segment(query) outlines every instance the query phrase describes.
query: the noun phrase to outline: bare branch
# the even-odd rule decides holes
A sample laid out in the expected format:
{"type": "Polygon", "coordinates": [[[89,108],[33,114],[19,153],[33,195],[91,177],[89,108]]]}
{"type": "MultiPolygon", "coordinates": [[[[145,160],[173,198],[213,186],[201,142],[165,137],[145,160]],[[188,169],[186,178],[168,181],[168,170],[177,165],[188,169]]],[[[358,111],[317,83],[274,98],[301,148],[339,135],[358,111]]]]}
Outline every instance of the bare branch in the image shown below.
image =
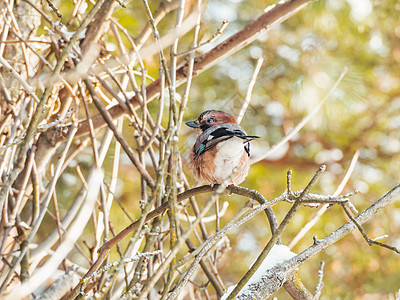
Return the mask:
{"type": "Polygon", "coordinates": [[[21,84],[24,88],[27,93],[38,103],[40,102],[39,98],[37,97],[32,88],[14,69],[6,60],[1,57],[0,58],[0,64],[10,72],[21,84]]]}
{"type": "Polygon", "coordinates": [[[226,300],[234,299],[239,294],[241,290],[255,273],[265,259],[272,248],[276,243],[278,239],[292,218],[299,207],[302,200],[309,192],[312,186],[314,185],[325,170],[326,166],[322,165],[315,174],[306,187],[301,193],[299,197],[295,201],[295,202],[275,232],[272,236],[267,244],[252,266],[240,281],[235,288],[229,295],[226,300]]]}
{"type": "Polygon", "coordinates": [[[251,98],[251,94],[257,79],[257,77],[263,63],[263,59],[261,56],[257,61],[256,67],[255,68],[251,79],[249,84],[245,99],[244,99],[242,107],[238,115],[237,119],[237,123],[240,124],[250,102],[251,98]]]}
{"type": "MultiPolygon", "coordinates": [[[[270,269],[263,275],[258,284],[254,284],[253,289],[250,284],[251,294],[242,294],[237,297],[237,299],[248,299],[249,297],[253,299],[266,299],[281,287],[284,282],[290,278],[292,273],[301,265],[310,258],[319,253],[342,238],[356,228],[356,226],[352,220],[342,226],[338,229],[322,239],[318,240],[313,245],[294,257],[270,269]]],[[[379,212],[384,207],[388,205],[393,201],[400,198],[400,185],[398,185],[364,211],[354,218],[358,224],[362,224],[366,222],[379,212]]]]}
{"type": "Polygon", "coordinates": [[[391,250],[399,254],[400,254],[400,250],[397,248],[393,246],[388,245],[377,241],[377,239],[380,239],[384,237],[381,237],[374,239],[369,238],[365,231],[362,227],[357,221],[351,214],[349,210],[344,203],[342,206],[347,216],[348,216],[358,229],[368,244],[371,246],[374,244],[391,250]]]}
{"type": "MultiPolygon", "coordinates": [[[[256,39],[259,34],[271,28],[271,26],[281,23],[313,0],[293,0],[282,2],[276,5],[252,23],[248,25],[243,29],[221,43],[209,51],[194,58],[193,77],[208,69],[224,58],[236,52],[256,39]]],[[[153,100],[160,92],[161,83],[159,79],[146,86],[147,101],[153,100]]],[[[176,86],[179,86],[187,80],[188,61],[176,71],[176,86]]],[[[113,120],[118,118],[124,114],[123,109],[119,106],[114,106],[108,110],[113,120]]],[[[93,116],[93,124],[95,129],[99,128],[105,125],[104,119],[99,115],[93,116]]],[[[79,136],[88,133],[88,124],[83,121],[80,125],[77,135],[79,136]]],[[[130,99],[130,102],[136,110],[139,106],[139,102],[137,96],[130,99]]]]}
{"type": "MultiPolygon", "coordinates": [[[[324,205],[315,215],[298,233],[295,237],[290,243],[289,246],[290,248],[295,247],[293,246],[297,244],[297,242],[301,240],[305,235],[318,221],[323,214],[324,214],[328,207],[328,205],[324,205]]],[[[350,177],[353,172],[359,157],[359,151],[356,151],[356,152],[353,157],[349,167],[344,177],[336,190],[333,195],[335,196],[340,194],[344,188],[350,178],[350,177]]]]}
{"type": "Polygon", "coordinates": [[[322,290],[324,286],[323,278],[324,272],[325,261],[321,261],[320,268],[318,272],[318,283],[316,287],[316,290],[314,294],[313,300],[317,300],[320,298],[322,290]]]}

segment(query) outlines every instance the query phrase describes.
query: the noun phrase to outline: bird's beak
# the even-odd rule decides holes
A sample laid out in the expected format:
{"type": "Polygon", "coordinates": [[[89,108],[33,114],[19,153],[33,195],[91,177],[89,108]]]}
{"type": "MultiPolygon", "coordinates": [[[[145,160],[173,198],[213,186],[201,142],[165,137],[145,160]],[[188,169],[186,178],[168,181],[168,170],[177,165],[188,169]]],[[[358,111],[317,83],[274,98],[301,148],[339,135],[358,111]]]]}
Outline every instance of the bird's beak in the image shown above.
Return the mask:
{"type": "Polygon", "coordinates": [[[190,127],[195,128],[199,128],[200,126],[200,124],[195,121],[188,121],[190,122],[186,122],[185,124],[190,127]]]}

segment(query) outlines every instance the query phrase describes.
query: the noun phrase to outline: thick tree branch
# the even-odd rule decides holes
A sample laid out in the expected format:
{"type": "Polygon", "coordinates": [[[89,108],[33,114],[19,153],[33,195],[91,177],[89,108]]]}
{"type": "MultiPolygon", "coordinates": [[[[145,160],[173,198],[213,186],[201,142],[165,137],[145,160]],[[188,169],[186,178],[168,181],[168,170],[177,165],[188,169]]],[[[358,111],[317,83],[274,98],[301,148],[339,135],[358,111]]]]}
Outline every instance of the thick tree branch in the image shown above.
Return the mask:
{"type": "MultiPolygon", "coordinates": [[[[236,299],[267,299],[283,285],[283,283],[290,279],[294,271],[308,259],[321,252],[329,246],[335,243],[356,228],[355,222],[350,221],[326,237],[320,240],[315,239],[314,244],[310,247],[294,257],[268,270],[262,277],[259,282],[250,285],[248,289],[238,295],[236,299]]],[[[388,205],[395,200],[400,198],[400,184],[390,191],[368,208],[354,218],[358,224],[362,224],[368,221],[384,207],[388,205]]]]}
{"type": "MultiPolygon", "coordinates": [[[[234,299],[238,295],[240,291],[246,284],[255,273],[265,259],[272,248],[276,243],[278,239],[285,229],[300,206],[301,202],[305,196],[309,193],[311,188],[315,184],[327,167],[323,164],[315,174],[306,187],[301,193],[281,223],[276,231],[272,236],[267,244],[257,259],[252,266],[230,294],[226,300],[234,299]]],[[[290,192],[290,186],[291,170],[289,170],[287,175],[288,189],[290,192]]]]}
{"type": "MultiPolygon", "coordinates": [[[[291,200],[296,200],[296,203],[301,203],[301,200],[308,194],[309,198],[306,202],[310,203],[312,197],[315,197],[318,203],[322,200],[316,195],[309,194],[309,188],[313,185],[324,169],[323,165],[310,182],[306,189],[297,193],[285,193],[278,197],[268,202],[258,191],[251,190],[238,186],[231,185],[226,187],[227,192],[244,196],[255,200],[261,204],[261,206],[267,208],[280,201],[291,200]],[[297,196],[298,193],[301,196],[297,196]]],[[[86,278],[95,272],[101,265],[111,249],[130,233],[137,229],[140,223],[141,219],[139,219],[131,224],[110,240],[105,243],[99,250],[99,254],[97,259],[84,276],[86,278]]],[[[186,191],[178,195],[176,201],[178,203],[187,198],[203,193],[212,191],[216,192],[221,187],[218,185],[211,186],[207,185],[203,185],[186,191]]],[[[157,208],[147,214],[144,220],[145,223],[166,212],[170,207],[169,201],[164,203],[157,208]]],[[[272,240],[276,242],[285,225],[290,219],[288,216],[281,224],[273,234],[272,240]]],[[[342,197],[340,195],[335,203],[332,197],[327,197],[326,200],[330,203],[334,203],[340,204],[343,203],[342,197]]],[[[78,295],[80,287],[76,286],[69,297],[69,299],[73,299],[78,295]]],[[[288,212],[289,217],[295,212],[296,208],[295,208],[288,212]]],[[[297,205],[294,204],[293,207],[297,207],[297,205]]]]}
{"type": "MultiPolygon", "coordinates": [[[[99,254],[98,258],[85,275],[85,278],[89,276],[95,272],[101,265],[111,249],[125,237],[130,233],[137,229],[139,223],[139,219],[131,224],[123,230],[117,235],[113,238],[105,243],[99,250],[99,254]]],[[[266,202],[265,198],[257,191],[247,189],[242,187],[230,185],[226,187],[226,191],[230,193],[236,194],[248,197],[262,203],[266,202]]],[[[212,187],[208,185],[197,187],[186,191],[178,195],[177,196],[177,204],[183,200],[202,193],[216,191],[219,187],[219,185],[215,185],[212,187]]],[[[152,211],[148,213],[145,219],[145,223],[149,222],[156,217],[166,212],[169,208],[169,202],[165,202],[160,206],[152,211]]],[[[70,293],[69,300],[74,298],[78,295],[79,289],[79,285],[70,293]]]]}
{"type": "Polygon", "coordinates": [[[313,299],[313,295],[309,292],[301,281],[298,275],[297,271],[295,271],[292,277],[283,284],[283,286],[285,289],[293,299],[298,300],[311,300],[313,299]]]}
{"type": "MultiPolygon", "coordinates": [[[[255,40],[260,33],[270,29],[272,25],[281,23],[301,9],[312,0],[288,0],[290,1],[281,2],[275,5],[253,22],[209,51],[194,58],[193,77],[208,69],[223,59],[243,48],[255,40]]],[[[152,101],[160,92],[161,86],[161,82],[159,78],[146,87],[146,94],[148,102],[152,101]]],[[[188,68],[188,62],[179,67],[176,72],[176,86],[179,86],[187,80],[189,74],[187,74],[188,68]]],[[[117,105],[109,109],[109,113],[113,119],[121,117],[125,112],[121,106],[117,105]]],[[[97,115],[92,118],[94,128],[97,129],[106,125],[105,121],[101,115],[97,115]]],[[[89,127],[86,120],[80,123],[80,127],[77,133],[77,136],[89,133],[89,127]]],[[[135,96],[130,99],[130,102],[135,109],[140,108],[138,96],[135,96]]]]}

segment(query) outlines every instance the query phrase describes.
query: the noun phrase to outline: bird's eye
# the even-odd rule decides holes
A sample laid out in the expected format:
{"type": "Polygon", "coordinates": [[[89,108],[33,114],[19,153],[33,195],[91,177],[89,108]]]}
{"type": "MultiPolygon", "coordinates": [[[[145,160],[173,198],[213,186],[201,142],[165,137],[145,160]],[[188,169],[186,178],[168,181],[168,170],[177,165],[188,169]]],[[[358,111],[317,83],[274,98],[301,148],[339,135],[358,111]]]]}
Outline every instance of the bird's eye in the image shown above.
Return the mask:
{"type": "Polygon", "coordinates": [[[215,118],[209,118],[207,121],[208,124],[212,124],[215,120],[215,118]]]}

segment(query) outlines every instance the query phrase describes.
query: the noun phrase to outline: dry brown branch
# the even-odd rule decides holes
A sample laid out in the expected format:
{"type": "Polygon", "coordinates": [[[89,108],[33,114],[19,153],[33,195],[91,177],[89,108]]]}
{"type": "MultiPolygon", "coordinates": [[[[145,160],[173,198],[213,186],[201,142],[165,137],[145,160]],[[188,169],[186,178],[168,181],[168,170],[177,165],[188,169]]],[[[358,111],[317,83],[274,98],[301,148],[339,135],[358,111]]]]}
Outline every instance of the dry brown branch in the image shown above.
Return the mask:
{"type": "MultiPolygon", "coordinates": [[[[244,20],[242,15],[228,27],[225,21],[213,36],[217,23],[206,24],[210,9],[204,1],[147,1],[126,3],[118,0],[78,0],[60,5],[52,1],[26,0],[22,1],[4,0],[0,5],[0,297],[6,299],[63,297],[132,298],[145,299],[206,298],[223,297],[228,281],[238,276],[233,271],[227,280],[224,261],[229,261],[241,249],[233,238],[246,222],[254,222],[257,214],[264,212],[268,219],[254,225],[267,231],[269,241],[257,261],[230,297],[237,292],[272,246],[281,243],[281,235],[301,206],[305,210],[322,206],[321,212],[334,205],[340,205],[351,220],[344,231],[358,228],[369,245],[378,245],[397,252],[398,248],[379,242],[386,236],[370,239],[362,226],[364,212],[359,215],[350,198],[354,193],[339,194],[355,169],[356,154],[341,185],[333,195],[311,194],[310,189],[322,172],[321,168],[304,190],[292,191],[290,170],[286,179],[287,189],[274,199],[275,180],[270,182],[250,181],[252,177],[262,173],[264,165],[255,166],[248,175],[246,184],[262,187],[270,202],[259,192],[241,187],[220,185],[193,187],[192,177],[187,177],[188,151],[194,137],[188,137],[183,125],[189,110],[191,115],[207,103],[208,86],[204,86],[204,102],[190,104],[189,99],[203,96],[203,90],[191,81],[199,74],[253,42],[275,24],[280,24],[313,0],[288,0],[269,7],[258,19],[244,20]],[[198,54],[228,31],[238,27],[239,21],[248,24],[207,52],[198,54]],[[228,197],[222,193],[241,195],[248,199],[245,204],[228,197]],[[285,207],[289,207],[285,218],[280,218],[285,207]],[[75,288],[69,295],[65,295],[72,284],[75,288]]],[[[302,283],[294,269],[336,241],[338,236],[346,234],[341,228],[321,241],[316,236],[312,247],[266,272],[263,280],[237,294],[238,298],[263,298],[283,286],[294,299],[316,299],[322,294],[323,272],[315,273],[316,291],[313,297],[302,283]]],[[[242,106],[229,100],[229,106],[240,123],[245,113],[254,115],[258,121],[263,114],[256,111],[263,104],[258,90],[269,87],[269,69],[275,67],[273,47],[277,45],[275,35],[287,34],[292,22],[268,34],[268,56],[260,57],[253,71],[246,75],[250,80],[242,106]],[[254,85],[255,102],[249,105],[254,85]],[[261,69],[263,59],[267,59],[269,65],[261,69]]],[[[285,143],[310,121],[331,93],[326,96],[281,142],[285,143]]],[[[285,110],[282,125],[264,143],[280,130],[284,132],[297,121],[285,110]]],[[[293,145],[302,146],[318,138],[316,133],[293,140],[293,145]]],[[[276,96],[275,91],[266,91],[269,100],[285,103],[289,95],[276,96]]],[[[272,124],[254,123],[255,134],[271,129],[272,124]]],[[[284,162],[295,167],[310,162],[298,162],[297,153],[284,162]]],[[[252,58],[262,47],[261,37],[248,52],[252,58]]],[[[328,174],[337,178],[340,158],[326,164],[337,168],[328,174]]],[[[224,95],[212,104],[217,109],[228,95],[224,95]]],[[[319,141],[324,148],[330,149],[332,141],[319,141]]],[[[251,150],[265,153],[255,142],[251,150]]],[[[349,75],[336,91],[342,93],[349,75]]],[[[311,54],[302,48],[300,58],[311,54]]],[[[305,62],[308,73],[316,72],[305,62]]],[[[236,88],[246,90],[242,81],[236,88]]],[[[224,77],[234,79],[229,71],[224,77]]],[[[340,83],[343,72],[333,89],[340,83]]],[[[328,190],[323,184],[317,188],[328,190]]],[[[377,211],[369,210],[371,217],[377,211]]]]}
{"type": "MultiPolygon", "coordinates": [[[[194,58],[194,62],[192,75],[195,76],[208,69],[224,58],[236,52],[256,39],[259,34],[271,28],[271,26],[281,23],[309,3],[312,0],[289,0],[291,1],[282,2],[276,5],[261,16],[257,20],[250,24],[209,51],[194,58]]],[[[147,102],[153,100],[160,92],[160,82],[159,78],[146,87],[147,102]]],[[[179,86],[187,80],[188,63],[186,63],[176,70],[176,86],[179,86]]],[[[108,110],[112,119],[118,118],[124,114],[123,109],[119,106],[114,106],[108,110]]],[[[95,115],[93,119],[94,128],[97,129],[105,125],[105,121],[101,115],[95,115]]],[[[89,128],[87,123],[84,120],[80,125],[77,135],[80,136],[88,133],[89,128]]],[[[130,99],[130,102],[135,109],[139,108],[139,102],[136,96],[130,99]]]]}
{"type": "Polygon", "coordinates": [[[355,225],[362,235],[363,237],[369,245],[369,246],[376,245],[386,248],[400,254],[400,250],[396,247],[382,243],[377,241],[378,239],[385,238],[385,236],[376,238],[374,239],[369,238],[365,231],[355,218],[351,215],[351,213],[344,203],[342,206],[346,214],[355,225]]]}
{"type": "MultiPolygon", "coordinates": [[[[237,299],[249,299],[249,297],[253,299],[266,299],[271,296],[271,294],[278,290],[284,282],[290,278],[292,273],[301,265],[310,258],[319,253],[345,236],[355,229],[356,225],[352,220],[322,239],[316,239],[313,245],[294,257],[268,270],[257,283],[251,285],[246,291],[246,293],[242,293],[237,296],[237,299]]],[[[400,185],[394,188],[356,217],[354,219],[358,224],[362,224],[366,222],[376,215],[380,210],[394,201],[400,198],[400,185]]]]}
{"type": "Polygon", "coordinates": [[[311,300],[313,299],[313,295],[309,292],[300,279],[298,275],[297,271],[294,271],[293,276],[283,283],[283,286],[288,293],[293,299],[300,300],[311,300]]]}
{"type": "MultiPolygon", "coordinates": [[[[108,254],[111,249],[125,237],[130,233],[137,229],[140,222],[140,220],[137,220],[123,230],[117,235],[112,239],[105,243],[99,250],[99,254],[98,258],[85,275],[85,278],[88,277],[96,271],[100,266],[108,254]]],[[[265,199],[260,193],[236,186],[229,186],[225,188],[229,193],[233,193],[239,195],[251,198],[260,202],[265,202],[265,199]]],[[[219,188],[218,184],[213,187],[207,185],[191,189],[182,193],[177,196],[177,202],[183,201],[183,200],[202,193],[215,191],[219,188]]],[[[160,206],[152,211],[148,213],[144,221],[146,223],[155,218],[165,213],[168,209],[170,204],[166,202],[160,206]]],[[[79,286],[75,287],[69,298],[73,299],[78,295],[80,288],[79,286]]]]}
{"type": "MultiPolygon", "coordinates": [[[[112,0],[104,0],[102,4],[98,11],[93,18],[90,23],[87,27],[87,31],[86,32],[85,37],[81,43],[81,47],[83,55],[87,54],[90,50],[94,44],[97,44],[99,40],[103,35],[108,28],[111,16],[112,13],[116,5],[116,1],[112,0]]],[[[93,62],[97,56],[96,52],[90,54],[93,58],[93,62]]],[[[99,50],[98,46],[97,48],[98,52],[99,50]]]]}
{"type": "MultiPolygon", "coordinates": [[[[50,108],[47,105],[50,96],[54,86],[50,87],[46,88],[34,113],[31,119],[22,143],[19,148],[16,162],[6,181],[3,184],[0,190],[0,215],[2,215],[3,208],[11,186],[17,178],[20,172],[23,170],[27,151],[28,151],[30,142],[34,136],[35,131],[42,120],[46,118],[50,108]]],[[[74,44],[78,39],[80,34],[87,26],[99,9],[103,1],[103,0],[97,2],[80,26],[76,30],[74,34],[65,47],[62,52],[52,75],[53,80],[57,78],[60,73],[65,61],[69,55],[69,51],[73,48],[74,44]]],[[[73,125],[69,130],[70,132],[74,131],[73,125]]]]}
{"type": "MultiPolygon", "coordinates": [[[[245,275],[240,281],[232,292],[228,296],[227,300],[233,299],[238,295],[240,291],[246,284],[255,273],[262,263],[266,258],[269,252],[276,243],[278,239],[300,206],[301,203],[305,196],[309,194],[310,190],[315,184],[326,168],[323,164],[315,174],[306,187],[295,201],[293,205],[267,244],[253,265],[245,275]]],[[[289,169],[287,182],[290,182],[291,171],[289,169]]]]}
{"type": "MultiPolygon", "coordinates": [[[[317,223],[320,218],[328,208],[329,205],[324,205],[324,206],[319,209],[319,210],[311,220],[302,228],[288,246],[291,248],[317,223]]],[[[344,177],[336,190],[333,195],[336,196],[340,194],[343,191],[344,187],[347,183],[353,171],[358,160],[359,155],[359,151],[356,151],[351,162],[349,167],[344,177]]]]}

